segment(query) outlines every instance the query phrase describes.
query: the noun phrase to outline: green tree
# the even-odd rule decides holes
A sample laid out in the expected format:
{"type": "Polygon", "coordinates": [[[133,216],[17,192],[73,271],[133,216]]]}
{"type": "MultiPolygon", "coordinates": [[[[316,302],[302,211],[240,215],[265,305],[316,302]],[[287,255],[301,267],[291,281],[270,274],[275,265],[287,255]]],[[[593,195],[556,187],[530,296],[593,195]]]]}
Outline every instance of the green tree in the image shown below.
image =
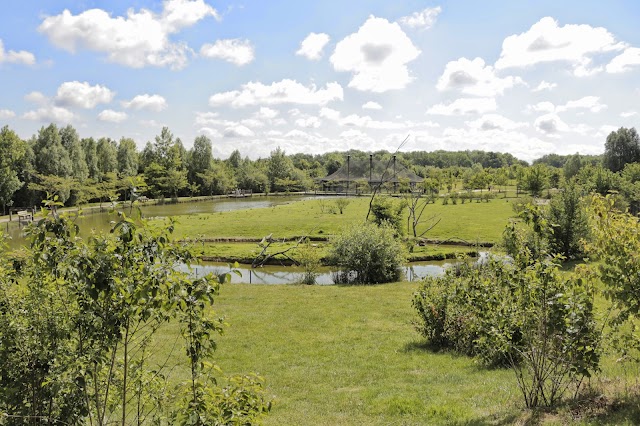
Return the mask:
{"type": "Polygon", "coordinates": [[[207,172],[211,167],[211,163],[213,159],[212,154],[212,144],[210,139],[205,136],[198,136],[194,141],[193,147],[188,156],[188,175],[189,181],[199,184],[204,190],[204,183],[199,175],[207,172]]]}
{"type": "Polygon", "coordinates": [[[72,175],[73,169],[69,154],[62,144],[62,141],[56,125],[52,124],[40,129],[37,136],[33,141],[32,146],[35,158],[35,168],[38,173],[44,175],[52,175],[60,177],[68,177],[72,175]]]}
{"type": "Polygon", "coordinates": [[[88,169],[88,177],[95,180],[99,178],[100,172],[99,173],[98,163],[97,146],[95,140],[92,138],[82,138],[81,143],[85,157],[85,161],[87,165],[88,169]]]}
{"type": "Polygon", "coordinates": [[[568,180],[572,178],[578,174],[583,166],[582,158],[578,152],[570,157],[565,163],[563,167],[564,177],[568,180]]]}
{"type": "Polygon", "coordinates": [[[97,165],[100,179],[108,173],[117,173],[118,169],[117,152],[117,147],[116,142],[108,138],[100,138],[97,143],[96,147],[97,159],[97,165]]]}
{"type": "Polygon", "coordinates": [[[89,176],[89,169],[86,162],[85,152],[82,147],[77,131],[70,125],[67,126],[59,130],[62,145],[64,146],[68,153],[71,162],[72,170],[71,175],[80,182],[84,182],[89,176]]]}
{"type": "Polygon", "coordinates": [[[278,147],[275,150],[271,151],[268,161],[267,172],[267,176],[269,180],[269,184],[272,191],[286,190],[286,188],[280,187],[278,186],[277,181],[289,178],[293,167],[292,161],[286,156],[285,151],[278,147]]]}
{"type": "Polygon", "coordinates": [[[547,216],[551,231],[548,236],[549,246],[552,253],[560,254],[568,259],[577,258],[583,253],[582,241],[587,239],[589,235],[589,230],[587,214],[584,204],[581,199],[580,189],[574,183],[570,183],[565,185],[560,192],[551,199],[547,216]]]}
{"type": "Polygon", "coordinates": [[[548,167],[541,163],[532,166],[526,169],[522,177],[520,186],[525,190],[530,192],[532,196],[537,197],[541,196],[543,191],[548,187],[549,179],[549,174],[548,167]]]}
{"type": "Polygon", "coordinates": [[[121,138],[118,145],[117,152],[117,163],[118,175],[122,178],[124,178],[138,175],[138,155],[135,140],[128,138],[121,138]]]}
{"type": "Polygon", "coordinates": [[[621,171],[626,163],[631,163],[640,161],[640,137],[635,128],[629,129],[622,127],[616,131],[610,133],[607,137],[605,144],[605,151],[603,159],[604,166],[613,172],[621,171]]]}
{"type": "Polygon", "coordinates": [[[3,155],[0,155],[0,203],[2,206],[3,215],[6,213],[6,206],[12,204],[13,200],[13,196],[25,183],[19,179],[19,167],[22,160],[26,154],[26,145],[18,136],[14,131],[10,130],[8,126],[4,126],[0,131],[0,151],[3,155]]]}

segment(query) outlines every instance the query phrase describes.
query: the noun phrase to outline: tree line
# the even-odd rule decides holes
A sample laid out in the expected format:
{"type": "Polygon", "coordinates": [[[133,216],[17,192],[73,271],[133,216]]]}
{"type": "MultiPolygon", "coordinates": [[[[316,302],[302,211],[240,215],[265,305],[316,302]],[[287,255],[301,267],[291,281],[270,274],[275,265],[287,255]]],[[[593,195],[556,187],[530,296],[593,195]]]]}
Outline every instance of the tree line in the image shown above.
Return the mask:
{"type": "Polygon", "coordinates": [[[421,188],[426,192],[452,191],[460,181],[466,190],[499,189],[515,180],[519,188],[539,197],[547,189],[560,187],[564,180],[577,176],[585,185],[603,194],[613,190],[622,193],[633,210],[638,208],[635,183],[640,175],[640,166],[625,167],[640,160],[637,131],[623,128],[608,136],[603,157],[576,154],[571,156],[547,155],[535,161],[532,167],[508,153],[473,151],[417,151],[392,154],[386,151],[368,152],[353,150],[315,155],[300,153],[289,155],[278,146],[268,157],[251,160],[235,149],[227,159],[214,159],[212,140],[205,136],[196,136],[191,149],[187,150],[182,141],[166,127],[139,152],[134,139],[122,137],[119,141],[108,138],[81,138],[73,126],[60,127],[52,124],[42,128],[28,140],[23,140],[6,125],[0,131],[0,204],[5,214],[8,207],[38,206],[42,200],[55,195],[67,206],[99,201],[126,200],[142,195],[152,198],[170,198],[224,194],[237,188],[259,192],[305,191],[317,188],[317,180],[342,168],[348,155],[354,160],[368,160],[370,155],[383,162],[395,155],[400,165],[425,179],[421,188]]]}

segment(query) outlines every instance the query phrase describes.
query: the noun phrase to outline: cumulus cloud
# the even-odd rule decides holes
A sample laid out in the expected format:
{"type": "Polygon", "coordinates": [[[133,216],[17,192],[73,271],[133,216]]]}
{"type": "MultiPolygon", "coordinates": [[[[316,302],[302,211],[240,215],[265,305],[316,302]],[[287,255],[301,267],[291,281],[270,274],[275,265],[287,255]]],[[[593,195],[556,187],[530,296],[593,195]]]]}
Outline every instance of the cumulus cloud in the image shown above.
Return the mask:
{"type": "Polygon", "coordinates": [[[405,88],[413,79],[410,75],[407,64],[417,58],[420,52],[413,44],[397,23],[391,23],[385,19],[370,16],[357,32],[350,35],[338,42],[330,60],[335,70],[349,72],[353,75],[348,87],[363,91],[384,92],[389,90],[405,88]]]}
{"type": "Polygon", "coordinates": [[[248,64],[254,60],[254,49],[249,40],[235,39],[225,39],[223,40],[218,40],[213,44],[206,44],[201,47],[200,54],[205,57],[221,59],[234,64],[238,66],[242,66],[248,64]]]}
{"type": "Polygon", "coordinates": [[[6,109],[0,109],[0,119],[7,119],[15,117],[15,115],[16,115],[14,111],[6,109]]]}
{"type": "Polygon", "coordinates": [[[343,88],[336,82],[327,83],[325,89],[319,89],[313,84],[307,87],[294,80],[285,79],[268,85],[258,82],[251,82],[244,84],[240,90],[219,93],[212,95],[209,99],[209,104],[213,107],[224,105],[228,105],[234,108],[238,108],[255,105],[273,105],[289,103],[307,105],[324,105],[332,101],[343,99],[343,88]]]}
{"type": "Polygon", "coordinates": [[[67,109],[62,107],[52,106],[48,106],[33,110],[29,111],[23,114],[22,118],[37,121],[44,122],[67,123],[73,120],[75,116],[72,112],[67,109]]]}
{"type": "Polygon", "coordinates": [[[579,99],[570,101],[562,105],[557,106],[550,102],[546,101],[532,105],[528,105],[525,112],[535,112],[558,113],[574,109],[586,109],[593,113],[597,113],[607,108],[607,105],[601,103],[599,97],[595,96],[586,96],[579,99]]]}
{"type": "Polygon", "coordinates": [[[303,56],[310,60],[319,60],[322,56],[325,45],[326,46],[330,39],[329,35],[322,33],[315,33],[311,32],[301,43],[301,45],[298,51],[296,51],[296,55],[303,56]]]}
{"type": "Polygon", "coordinates": [[[606,71],[610,73],[620,73],[630,71],[632,67],[640,65],[640,48],[630,47],[625,49],[621,54],[613,58],[611,62],[606,66],[606,71]]]}
{"type": "Polygon", "coordinates": [[[490,97],[503,94],[505,90],[510,88],[517,84],[524,84],[524,81],[519,77],[508,76],[503,78],[496,77],[493,66],[486,65],[482,58],[478,57],[472,60],[463,58],[447,63],[445,69],[436,86],[437,89],[442,91],[446,90],[455,89],[459,90],[463,93],[477,96],[490,97]]]}
{"type": "Polygon", "coordinates": [[[362,107],[363,109],[380,110],[382,109],[382,107],[379,103],[371,101],[369,101],[362,105],[362,107]]]}
{"type": "Polygon", "coordinates": [[[625,47],[624,43],[616,42],[615,37],[604,28],[587,25],[571,25],[559,26],[557,21],[550,17],[546,17],[535,23],[527,32],[507,37],[503,42],[501,54],[495,65],[496,69],[531,66],[539,63],[561,61],[571,63],[575,76],[585,76],[601,71],[602,67],[592,67],[592,56],[602,53],[621,50],[625,47]]]}
{"type": "Polygon", "coordinates": [[[98,85],[92,86],[87,82],[72,81],[63,83],[58,87],[55,99],[56,103],[62,106],[72,106],[90,109],[101,103],[110,103],[116,94],[104,86],[98,85]]]}
{"type": "Polygon", "coordinates": [[[24,99],[28,101],[39,105],[43,105],[48,104],[49,100],[45,95],[40,92],[36,91],[33,91],[25,95],[24,99]]]}
{"type": "Polygon", "coordinates": [[[550,83],[543,80],[536,88],[532,89],[532,92],[538,92],[542,91],[547,90],[551,91],[557,87],[557,83],[550,83]]]}
{"type": "Polygon", "coordinates": [[[514,121],[498,114],[486,114],[476,120],[468,121],[465,124],[470,128],[482,131],[509,130],[513,130],[528,126],[528,123],[514,121]]]}
{"type": "Polygon", "coordinates": [[[620,116],[624,118],[632,117],[633,116],[637,115],[637,111],[627,111],[620,113],[620,116]]]}
{"type": "Polygon", "coordinates": [[[0,39],[0,64],[5,63],[12,63],[28,65],[34,65],[36,61],[35,56],[31,53],[27,51],[17,51],[11,50],[5,51],[4,45],[2,39],[0,39]]]}
{"type": "Polygon", "coordinates": [[[254,132],[245,126],[240,124],[228,127],[224,129],[223,134],[224,138],[233,138],[250,137],[255,136],[254,132]]]}
{"type": "Polygon", "coordinates": [[[318,117],[312,116],[306,116],[295,120],[295,124],[300,127],[307,128],[316,128],[320,127],[321,123],[321,122],[318,117]]]}
{"type": "Polygon", "coordinates": [[[116,123],[119,123],[127,119],[127,114],[124,112],[120,112],[109,109],[104,110],[98,114],[98,119],[101,121],[116,123]]]}
{"type": "Polygon", "coordinates": [[[569,130],[569,126],[564,122],[560,118],[557,114],[553,113],[549,113],[539,117],[535,120],[534,125],[537,130],[549,136],[553,136],[560,132],[564,132],[569,130]]]}
{"type": "Polygon", "coordinates": [[[260,109],[254,114],[256,118],[261,119],[265,119],[270,120],[275,118],[279,115],[279,111],[266,107],[260,107],[260,109]]]}
{"type": "Polygon", "coordinates": [[[418,28],[424,30],[432,27],[441,11],[441,7],[440,6],[432,8],[427,8],[423,10],[418,12],[414,12],[412,15],[400,18],[399,21],[402,25],[412,28],[418,28]]]}
{"type": "Polygon", "coordinates": [[[460,98],[448,104],[439,103],[433,106],[427,110],[427,114],[442,115],[448,115],[482,114],[484,113],[497,110],[497,106],[495,98],[488,98],[460,98]]]}
{"type": "Polygon", "coordinates": [[[185,43],[171,42],[170,36],[188,27],[209,16],[219,18],[218,12],[202,0],[164,0],[162,13],[155,13],[146,9],[134,10],[130,8],[125,16],[112,17],[109,13],[101,9],[91,9],[74,16],[67,8],[59,15],[46,17],[38,28],[55,46],[73,53],[81,49],[86,49],[107,54],[107,60],[138,69],[147,65],[177,69],[183,68],[187,62],[187,54],[191,51],[185,43]]]}
{"type": "Polygon", "coordinates": [[[161,111],[167,108],[167,103],[164,97],[158,95],[154,95],[145,94],[136,96],[131,100],[122,102],[123,107],[130,109],[141,110],[145,109],[157,112],[161,111]]]}

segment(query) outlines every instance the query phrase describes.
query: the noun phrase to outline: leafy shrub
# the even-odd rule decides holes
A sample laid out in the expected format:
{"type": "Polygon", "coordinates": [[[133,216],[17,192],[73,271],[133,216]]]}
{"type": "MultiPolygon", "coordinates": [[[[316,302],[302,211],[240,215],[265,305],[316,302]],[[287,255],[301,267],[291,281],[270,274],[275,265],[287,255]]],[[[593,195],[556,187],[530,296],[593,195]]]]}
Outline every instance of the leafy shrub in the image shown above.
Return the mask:
{"type": "Polygon", "coordinates": [[[389,197],[376,197],[371,206],[371,211],[374,217],[374,222],[378,225],[389,225],[394,230],[396,235],[401,235],[404,233],[403,218],[403,212],[406,206],[405,202],[398,202],[393,200],[389,197]]]}
{"type": "Polygon", "coordinates": [[[599,357],[598,345],[600,334],[596,331],[593,313],[593,286],[580,276],[562,277],[556,262],[533,260],[525,251],[511,262],[491,257],[482,265],[464,265],[448,270],[443,277],[427,277],[419,290],[414,294],[413,305],[418,313],[417,329],[433,345],[439,348],[449,348],[459,353],[478,357],[484,364],[493,366],[506,365],[513,369],[527,407],[554,404],[571,385],[578,389],[583,379],[598,369],[599,357]]]}
{"type": "Polygon", "coordinates": [[[321,257],[317,248],[310,245],[308,240],[297,249],[297,258],[304,272],[303,273],[302,284],[306,284],[311,285],[316,283],[316,279],[318,275],[318,270],[321,265],[321,257]]]}
{"type": "Polygon", "coordinates": [[[372,284],[398,281],[402,275],[402,266],[405,260],[404,246],[394,238],[394,230],[387,225],[378,226],[369,222],[352,226],[344,231],[332,241],[328,258],[329,264],[337,268],[334,274],[334,282],[342,283],[372,284]]]}
{"type": "Polygon", "coordinates": [[[335,205],[337,209],[338,209],[340,214],[343,214],[343,212],[346,208],[350,202],[351,201],[345,198],[339,198],[335,200],[335,205]]]}

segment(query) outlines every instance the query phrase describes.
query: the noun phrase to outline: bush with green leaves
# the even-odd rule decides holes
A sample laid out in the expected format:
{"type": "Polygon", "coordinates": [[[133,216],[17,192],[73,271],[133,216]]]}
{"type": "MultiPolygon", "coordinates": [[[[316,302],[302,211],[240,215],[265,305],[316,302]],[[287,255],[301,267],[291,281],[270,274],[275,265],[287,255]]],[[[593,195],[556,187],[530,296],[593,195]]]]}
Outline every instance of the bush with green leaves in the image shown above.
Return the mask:
{"type": "Polygon", "coordinates": [[[373,215],[373,221],[379,225],[388,225],[395,230],[396,235],[403,235],[404,231],[403,212],[406,206],[406,203],[392,199],[391,197],[378,196],[373,199],[371,205],[371,212],[373,215]]]}
{"type": "Polygon", "coordinates": [[[204,425],[209,424],[249,424],[271,409],[260,378],[231,378],[227,387],[219,387],[218,380],[225,380],[211,362],[215,344],[214,335],[221,331],[222,321],[213,317],[211,306],[219,292],[221,283],[230,279],[229,274],[209,275],[195,279],[177,266],[194,262],[190,249],[171,243],[172,222],[165,227],[152,227],[122,215],[108,235],[94,235],[85,239],[80,239],[78,227],[71,218],[51,214],[28,228],[30,247],[17,270],[14,263],[0,262],[0,413],[5,413],[8,424],[170,424],[204,425]],[[152,355],[154,335],[167,322],[175,323],[183,338],[188,380],[181,384],[173,383],[169,374],[176,366],[167,362],[175,357],[172,353],[152,355]]]}
{"type": "Polygon", "coordinates": [[[490,257],[484,264],[474,265],[464,264],[457,268],[450,268],[443,277],[428,277],[413,297],[413,305],[418,313],[417,329],[435,348],[448,348],[465,355],[477,356],[484,364],[509,366],[514,372],[526,406],[554,405],[570,389],[577,392],[584,378],[598,370],[600,333],[596,329],[593,313],[594,285],[581,274],[567,276],[561,274],[557,263],[552,260],[540,260],[532,258],[525,249],[521,255],[511,260],[490,257]]]}
{"type": "Polygon", "coordinates": [[[354,225],[346,229],[333,239],[330,246],[328,258],[328,263],[336,269],[333,275],[335,283],[373,284],[399,281],[402,276],[402,267],[406,259],[404,245],[395,238],[395,230],[385,223],[380,226],[370,222],[354,225]]]}

